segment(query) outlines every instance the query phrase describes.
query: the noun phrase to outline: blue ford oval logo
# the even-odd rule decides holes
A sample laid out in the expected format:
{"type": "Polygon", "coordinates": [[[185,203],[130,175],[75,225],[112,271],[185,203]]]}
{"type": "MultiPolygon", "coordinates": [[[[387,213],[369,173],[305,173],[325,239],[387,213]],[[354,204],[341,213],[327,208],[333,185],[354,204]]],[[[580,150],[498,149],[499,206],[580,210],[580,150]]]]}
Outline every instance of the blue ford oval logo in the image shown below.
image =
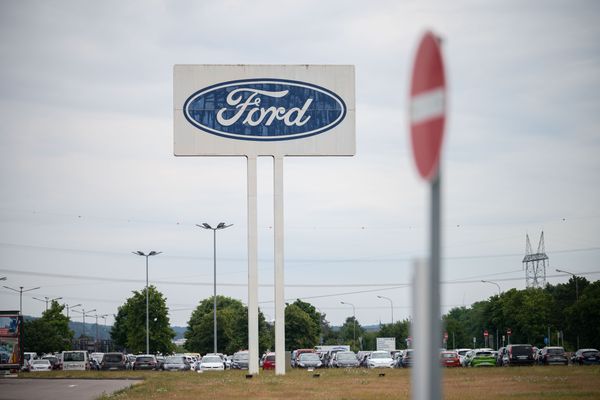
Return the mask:
{"type": "Polygon", "coordinates": [[[225,82],[210,86],[200,90],[188,98],[184,104],[183,111],[186,118],[191,124],[202,130],[212,134],[234,139],[262,141],[271,141],[297,139],[320,134],[337,126],[346,116],[346,106],[343,100],[335,93],[322,87],[304,82],[279,79],[251,79],[225,82]]]}

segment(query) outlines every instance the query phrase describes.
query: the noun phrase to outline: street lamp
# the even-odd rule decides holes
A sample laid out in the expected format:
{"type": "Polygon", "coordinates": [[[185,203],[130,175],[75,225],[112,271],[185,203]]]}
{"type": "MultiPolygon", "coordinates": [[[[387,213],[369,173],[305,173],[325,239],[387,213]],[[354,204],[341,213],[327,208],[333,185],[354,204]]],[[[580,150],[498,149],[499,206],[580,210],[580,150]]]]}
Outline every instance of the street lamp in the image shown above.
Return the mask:
{"type": "Polygon", "coordinates": [[[147,254],[143,253],[143,252],[138,250],[138,251],[132,253],[146,258],[146,354],[150,354],[149,345],[149,316],[148,283],[148,257],[153,256],[163,253],[161,252],[151,251],[147,254]]]}
{"type": "Polygon", "coordinates": [[[65,308],[66,306],[67,312],[67,318],[69,318],[69,309],[71,309],[76,307],[80,307],[83,305],[79,303],[80,304],[72,305],[64,304],[65,308]]]}
{"type": "MultiPolygon", "coordinates": [[[[556,269],[556,272],[569,274],[572,275],[575,282],[576,294],[576,303],[578,303],[578,276],[575,274],[571,272],[559,269],[556,269]]],[[[577,334],[577,347],[579,350],[579,334],[577,334]]]]}
{"type": "MultiPolygon", "coordinates": [[[[482,283],[487,283],[492,284],[497,286],[498,290],[498,295],[500,298],[501,294],[501,288],[499,284],[495,282],[486,280],[481,280],[482,283]]],[[[499,347],[499,340],[498,327],[496,330],[496,349],[500,348],[499,347]]]]}
{"type": "Polygon", "coordinates": [[[354,345],[356,342],[356,323],[355,308],[354,304],[342,301],[339,303],[352,306],[353,310],[353,318],[354,322],[353,329],[353,339],[354,345]]]}
{"type": "Polygon", "coordinates": [[[224,229],[229,227],[233,225],[233,224],[226,225],[224,222],[221,222],[214,228],[207,223],[197,224],[195,225],[204,229],[213,230],[213,256],[214,271],[213,290],[213,324],[214,346],[214,353],[217,353],[217,313],[216,280],[216,231],[224,229]]]}
{"type": "MultiPolygon", "coordinates": [[[[86,311],[82,307],[82,311],[74,310],[72,310],[72,311],[83,314],[82,315],[83,323],[83,332],[82,336],[85,336],[85,320],[86,314],[89,313],[96,311],[98,310],[94,309],[86,311]]],[[[87,315],[88,316],[93,317],[93,315],[87,315]]]]}
{"type": "Polygon", "coordinates": [[[379,295],[377,297],[381,299],[385,299],[389,301],[390,302],[391,312],[391,320],[392,326],[394,322],[393,309],[393,303],[391,299],[387,297],[379,295]]]}
{"type": "Polygon", "coordinates": [[[48,303],[51,301],[58,300],[62,299],[62,297],[52,298],[52,299],[46,296],[44,296],[44,299],[36,298],[38,297],[33,297],[33,299],[43,302],[45,302],[46,306],[46,311],[48,311],[48,303]]]}
{"type": "Polygon", "coordinates": [[[25,292],[36,290],[41,288],[40,287],[36,287],[24,290],[24,287],[22,286],[19,287],[19,290],[6,286],[2,286],[5,288],[19,293],[20,297],[20,314],[23,315],[22,308],[22,294],[25,292]]]}

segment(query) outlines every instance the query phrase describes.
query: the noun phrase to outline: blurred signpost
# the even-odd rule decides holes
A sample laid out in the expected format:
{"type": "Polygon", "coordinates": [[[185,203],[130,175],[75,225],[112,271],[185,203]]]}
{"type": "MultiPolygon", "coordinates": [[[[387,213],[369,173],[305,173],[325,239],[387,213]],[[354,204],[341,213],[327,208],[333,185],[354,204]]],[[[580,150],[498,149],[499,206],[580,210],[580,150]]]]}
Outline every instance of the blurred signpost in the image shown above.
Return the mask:
{"type": "Polygon", "coordinates": [[[440,194],[441,176],[439,164],[445,122],[446,102],[446,87],[444,70],[439,38],[429,31],[423,35],[417,50],[413,68],[410,92],[410,108],[409,112],[412,146],[415,163],[420,176],[431,184],[430,251],[428,262],[420,262],[416,264],[413,288],[414,339],[415,363],[412,378],[412,399],[441,399],[441,369],[439,361],[438,346],[439,336],[441,332],[440,313],[440,223],[440,194]]]}

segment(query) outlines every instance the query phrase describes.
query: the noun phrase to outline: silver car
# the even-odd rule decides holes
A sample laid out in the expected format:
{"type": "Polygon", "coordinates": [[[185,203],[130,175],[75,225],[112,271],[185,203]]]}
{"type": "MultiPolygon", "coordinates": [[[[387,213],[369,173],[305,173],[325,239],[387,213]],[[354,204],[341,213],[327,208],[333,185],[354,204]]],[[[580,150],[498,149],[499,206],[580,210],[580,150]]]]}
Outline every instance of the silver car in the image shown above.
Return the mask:
{"type": "Polygon", "coordinates": [[[164,371],[189,371],[191,368],[190,364],[185,356],[168,356],[165,360],[163,367],[164,371]]]}
{"type": "Polygon", "coordinates": [[[314,353],[301,353],[296,362],[296,367],[301,368],[319,368],[322,366],[322,362],[320,359],[318,354],[314,353]]]}

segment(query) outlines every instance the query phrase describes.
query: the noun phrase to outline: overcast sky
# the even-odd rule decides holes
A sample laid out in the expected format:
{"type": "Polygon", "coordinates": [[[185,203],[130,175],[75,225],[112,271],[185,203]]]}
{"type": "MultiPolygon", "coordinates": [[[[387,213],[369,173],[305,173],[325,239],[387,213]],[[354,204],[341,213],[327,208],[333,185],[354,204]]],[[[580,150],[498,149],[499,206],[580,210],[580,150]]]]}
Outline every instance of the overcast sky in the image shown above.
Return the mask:
{"type": "MultiPolygon", "coordinates": [[[[410,71],[417,42],[427,28],[442,36],[449,92],[449,107],[443,157],[443,218],[442,311],[482,300],[497,292],[497,287],[480,280],[495,280],[503,290],[526,287],[522,262],[528,233],[535,249],[542,229],[549,261],[548,283],[567,282],[568,276],[554,272],[557,267],[598,280],[600,253],[600,2],[526,2],[318,1],[0,1],[0,275],[9,287],[42,287],[23,296],[24,314],[39,316],[46,305],[31,298],[60,297],[68,304],[82,303],[85,309],[112,316],[133,290],[144,289],[145,262],[130,251],[163,251],[150,260],[150,281],[166,296],[172,324],[185,325],[198,302],[212,295],[212,233],[193,226],[199,222],[235,224],[218,234],[218,293],[247,301],[246,163],[244,158],[173,157],[173,64],[351,64],[356,66],[356,156],[343,158],[287,158],[284,163],[286,299],[302,298],[318,307],[332,324],[340,324],[353,310],[339,301],[353,303],[361,325],[390,322],[390,303],[376,295],[392,298],[395,320],[409,317],[412,260],[427,255],[428,186],[418,178],[411,154],[406,113],[410,71]]],[[[259,159],[259,302],[268,319],[273,319],[272,158],[259,159]]],[[[0,309],[19,309],[19,294],[1,288],[0,309]]]]}

